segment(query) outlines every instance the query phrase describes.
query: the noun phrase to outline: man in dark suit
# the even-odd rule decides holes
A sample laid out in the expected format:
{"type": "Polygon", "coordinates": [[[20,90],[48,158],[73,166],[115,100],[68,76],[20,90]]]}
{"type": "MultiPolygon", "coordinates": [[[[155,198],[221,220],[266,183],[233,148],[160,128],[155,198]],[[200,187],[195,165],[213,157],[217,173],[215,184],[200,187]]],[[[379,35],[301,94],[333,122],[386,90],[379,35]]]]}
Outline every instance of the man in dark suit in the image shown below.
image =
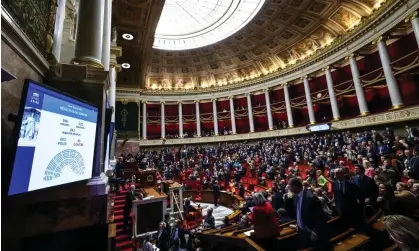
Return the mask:
{"type": "Polygon", "coordinates": [[[166,229],[166,224],[165,222],[161,222],[159,226],[159,229],[157,233],[156,240],[156,247],[160,249],[160,251],[168,251],[169,249],[169,234],[166,229]]]}
{"type": "Polygon", "coordinates": [[[298,236],[300,242],[301,248],[315,247],[319,250],[328,250],[328,235],[326,227],[327,227],[327,217],[323,210],[320,200],[313,194],[311,190],[303,189],[302,181],[298,178],[294,177],[289,180],[289,188],[291,192],[295,194],[294,205],[295,203],[298,236]]]}
{"type": "Polygon", "coordinates": [[[130,189],[126,194],[126,199],[123,211],[123,218],[124,216],[123,222],[123,226],[125,231],[127,231],[130,214],[134,200],[136,200],[135,189],[135,185],[131,185],[130,189]]]}
{"type": "Polygon", "coordinates": [[[342,227],[346,228],[347,227],[358,226],[358,225],[362,219],[362,210],[358,202],[358,197],[359,195],[357,186],[348,180],[345,179],[345,170],[341,168],[337,168],[335,172],[336,181],[333,181],[332,186],[332,190],[334,194],[334,198],[336,206],[336,210],[339,214],[342,227]]]}
{"type": "Polygon", "coordinates": [[[358,188],[358,198],[361,208],[361,209],[366,205],[371,205],[375,203],[378,195],[378,188],[374,180],[371,178],[365,175],[365,167],[361,165],[355,165],[355,171],[356,175],[353,178],[353,182],[358,188]]]}
{"type": "Polygon", "coordinates": [[[181,223],[179,219],[178,218],[175,222],[175,226],[172,229],[170,237],[170,246],[171,246],[173,251],[179,251],[179,249],[183,249],[187,247],[186,246],[185,232],[181,227],[181,223]]]}
{"type": "Polygon", "coordinates": [[[214,204],[216,208],[218,205],[218,199],[220,195],[220,188],[218,184],[218,181],[216,181],[213,187],[213,188],[214,204]]]}

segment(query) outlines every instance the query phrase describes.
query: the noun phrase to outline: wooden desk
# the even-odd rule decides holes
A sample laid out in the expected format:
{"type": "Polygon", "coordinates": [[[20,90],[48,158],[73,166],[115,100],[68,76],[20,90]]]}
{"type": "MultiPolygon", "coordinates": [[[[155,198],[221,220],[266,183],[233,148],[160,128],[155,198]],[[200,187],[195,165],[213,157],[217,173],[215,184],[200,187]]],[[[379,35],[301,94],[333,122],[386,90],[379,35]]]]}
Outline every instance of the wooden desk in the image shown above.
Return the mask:
{"type": "Polygon", "coordinates": [[[347,251],[352,250],[366,243],[369,239],[369,237],[361,234],[356,234],[336,244],[333,249],[335,251],[347,251]]]}
{"type": "Polygon", "coordinates": [[[127,179],[131,179],[134,174],[138,180],[139,178],[139,185],[144,186],[155,186],[156,184],[156,174],[157,170],[156,169],[142,170],[135,166],[135,167],[130,166],[130,168],[124,168],[124,178],[127,179]]]}

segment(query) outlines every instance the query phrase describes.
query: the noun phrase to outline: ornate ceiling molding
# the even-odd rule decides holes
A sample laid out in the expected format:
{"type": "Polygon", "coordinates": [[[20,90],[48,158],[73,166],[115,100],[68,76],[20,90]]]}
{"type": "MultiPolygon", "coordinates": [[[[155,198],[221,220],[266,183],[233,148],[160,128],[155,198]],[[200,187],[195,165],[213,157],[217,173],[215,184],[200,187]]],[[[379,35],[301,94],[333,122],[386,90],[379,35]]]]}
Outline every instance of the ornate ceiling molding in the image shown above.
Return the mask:
{"type": "Polygon", "coordinates": [[[278,86],[281,84],[293,81],[311,73],[319,71],[329,65],[331,65],[360,50],[364,47],[371,44],[375,39],[385,34],[398,24],[402,22],[411,15],[413,11],[419,8],[419,3],[415,0],[401,0],[399,1],[392,1],[390,6],[384,12],[377,14],[373,21],[368,24],[358,28],[354,33],[347,37],[343,38],[338,45],[323,52],[316,57],[293,68],[281,73],[276,76],[265,76],[240,84],[240,86],[224,86],[215,90],[211,89],[202,89],[198,91],[193,90],[189,90],[182,92],[173,92],[169,93],[146,90],[117,88],[117,96],[125,98],[129,97],[134,99],[141,97],[150,100],[159,100],[163,99],[168,101],[173,100],[208,99],[215,97],[224,97],[234,95],[240,95],[246,92],[255,92],[267,88],[278,86]]]}
{"type": "MultiPolygon", "coordinates": [[[[419,119],[419,106],[413,107],[372,115],[334,122],[332,122],[332,126],[333,130],[341,130],[355,128],[401,122],[406,121],[410,121],[419,119]]],[[[231,135],[225,135],[213,137],[182,138],[176,139],[166,139],[165,145],[195,144],[200,143],[210,143],[230,141],[249,140],[263,138],[282,137],[307,134],[311,133],[304,127],[297,127],[295,128],[290,128],[286,129],[252,133],[231,135]]],[[[130,140],[127,142],[138,142],[142,147],[147,146],[162,146],[162,140],[130,140]]]]}

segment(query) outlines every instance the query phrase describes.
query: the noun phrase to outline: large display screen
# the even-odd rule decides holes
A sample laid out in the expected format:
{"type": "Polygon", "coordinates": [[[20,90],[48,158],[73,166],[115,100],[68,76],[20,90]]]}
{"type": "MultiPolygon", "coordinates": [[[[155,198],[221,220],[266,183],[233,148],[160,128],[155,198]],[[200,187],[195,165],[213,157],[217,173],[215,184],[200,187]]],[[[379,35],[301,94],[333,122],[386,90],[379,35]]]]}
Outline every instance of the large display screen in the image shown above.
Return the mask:
{"type": "Polygon", "coordinates": [[[45,86],[28,80],[25,84],[22,100],[23,104],[21,108],[18,124],[19,131],[18,140],[10,186],[8,195],[12,195],[83,180],[91,178],[93,166],[98,113],[98,108],[45,86]]]}

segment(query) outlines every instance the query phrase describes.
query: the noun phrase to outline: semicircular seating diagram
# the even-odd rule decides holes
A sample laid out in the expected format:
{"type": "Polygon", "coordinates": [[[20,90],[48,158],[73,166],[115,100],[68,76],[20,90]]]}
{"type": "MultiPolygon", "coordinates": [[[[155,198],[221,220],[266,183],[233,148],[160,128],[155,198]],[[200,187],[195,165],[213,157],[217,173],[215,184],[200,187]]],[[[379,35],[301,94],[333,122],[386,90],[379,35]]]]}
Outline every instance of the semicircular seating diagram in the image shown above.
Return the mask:
{"type": "Polygon", "coordinates": [[[69,149],[62,151],[55,155],[48,165],[45,171],[43,181],[50,181],[56,178],[60,177],[63,168],[69,166],[74,173],[80,176],[84,174],[85,167],[84,160],[82,156],[78,151],[69,149]]]}

